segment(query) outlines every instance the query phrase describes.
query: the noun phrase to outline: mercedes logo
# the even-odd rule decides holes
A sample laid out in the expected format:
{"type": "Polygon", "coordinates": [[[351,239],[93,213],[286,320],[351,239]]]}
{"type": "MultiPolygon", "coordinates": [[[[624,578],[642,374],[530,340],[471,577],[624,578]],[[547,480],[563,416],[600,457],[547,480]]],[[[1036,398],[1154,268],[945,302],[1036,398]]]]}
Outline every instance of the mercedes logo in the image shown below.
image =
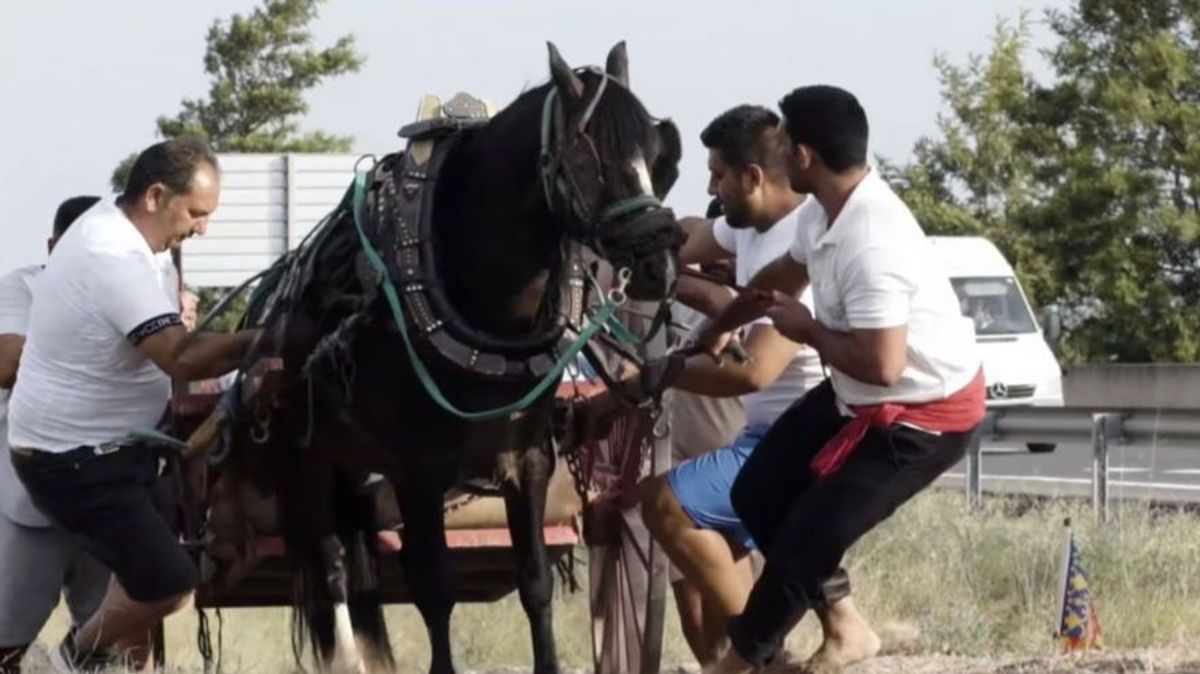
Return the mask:
{"type": "Polygon", "coordinates": [[[1008,386],[1002,382],[997,382],[992,384],[988,388],[989,397],[996,399],[1002,399],[1008,396],[1008,386]]]}

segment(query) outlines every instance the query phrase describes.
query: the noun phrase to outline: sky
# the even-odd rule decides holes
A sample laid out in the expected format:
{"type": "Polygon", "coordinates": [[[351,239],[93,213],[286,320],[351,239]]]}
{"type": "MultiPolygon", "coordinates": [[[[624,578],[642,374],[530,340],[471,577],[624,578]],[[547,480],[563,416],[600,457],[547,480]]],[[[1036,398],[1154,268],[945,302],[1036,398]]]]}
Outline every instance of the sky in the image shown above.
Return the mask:
{"type": "MultiPolygon", "coordinates": [[[[309,94],[310,110],[301,127],[355,137],[355,152],[382,154],[401,148],[396,129],[413,119],[421,94],[436,93],[444,100],[463,90],[506,105],[523,89],[548,79],[546,40],[554,41],[572,66],[602,64],[611,45],[627,40],[632,87],[653,115],[675,119],[685,140],[681,176],[667,202],[681,215],[702,212],[706,202],[706,152],[697,137],[707,122],[726,108],[747,102],[773,106],[788,91],[803,84],[834,83],[858,95],[872,124],[871,152],[904,163],[918,138],[934,133],[942,106],[933,59],[940,52],[958,64],[987,51],[996,20],[1028,11],[1035,24],[1032,58],[1036,72],[1043,69],[1035,51],[1051,43],[1042,18],[1047,7],[1066,7],[1064,0],[690,0],[686,2],[645,0],[457,0],[450,2],[330,0],[311,28],[319,46],[351,33],[368,60],[362,70],[324,83],[309,94]]],[[[205,96],[209,82],[203,70],[204,38],[212,21],[255,8],[254,0],[163,2],[156,0],[40,0],[0,3],[0,204],[0,271],[41,261],[54,210],[62,199],[79,193],[108,194],[111,169],[124,157],[156,141],[154,119],[178,111],[181,99],[205,96]]]]}

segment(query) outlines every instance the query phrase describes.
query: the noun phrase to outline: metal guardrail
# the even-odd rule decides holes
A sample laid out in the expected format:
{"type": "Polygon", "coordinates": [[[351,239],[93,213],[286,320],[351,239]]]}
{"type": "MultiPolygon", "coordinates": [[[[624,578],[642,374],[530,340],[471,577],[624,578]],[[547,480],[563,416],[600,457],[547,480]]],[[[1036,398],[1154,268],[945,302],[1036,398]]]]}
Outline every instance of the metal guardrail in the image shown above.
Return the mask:
{"type": "Polygon", "coordinates": [[[1163,440],[1200,441],[1200,411],[1118,410],[1090,408],[1019,408],[996,408],[989,410],[978,435],[967,453],[966,482],[968,502],[973,510],[981,503],[981,466],[983,445],[991,443],[1043,443],[1090,442],[1093,450],[1092,473],[1092,503],[1097,520],[1107,522],[1109,513],[1109,449],[1113,446],[1163,440]]]}

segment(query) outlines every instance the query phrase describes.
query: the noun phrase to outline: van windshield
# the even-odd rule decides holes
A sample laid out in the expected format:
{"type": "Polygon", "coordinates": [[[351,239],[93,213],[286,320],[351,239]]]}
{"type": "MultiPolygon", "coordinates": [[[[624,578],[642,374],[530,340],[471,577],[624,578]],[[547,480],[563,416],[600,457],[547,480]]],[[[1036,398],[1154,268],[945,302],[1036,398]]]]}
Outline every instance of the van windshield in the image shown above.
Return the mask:
{"type": "Polygon", "coordinates": [[[976,335],[1001,335],[1031,333],[1037,330],[1036,325],[1015,279],[1011,277],[969,277],[950,279],[958,298],[963,315],[974,320],[976,335]]]}

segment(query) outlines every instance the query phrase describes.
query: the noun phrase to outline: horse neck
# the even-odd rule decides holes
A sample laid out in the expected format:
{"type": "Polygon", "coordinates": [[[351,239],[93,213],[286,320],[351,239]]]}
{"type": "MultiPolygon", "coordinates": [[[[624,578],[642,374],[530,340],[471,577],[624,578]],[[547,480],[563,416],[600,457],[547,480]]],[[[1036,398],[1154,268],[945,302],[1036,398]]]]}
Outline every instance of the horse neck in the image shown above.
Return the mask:
{"type": "Polygon", "coordinates": [[[435,205],[435,222],[439,267],[451,302],[474,327],[502,338],[526,337],[542,327],[547,285],[559,270],[561,240],[543,202],[538,166],[539,142],[535,123],[524,124],[511,116],[497,119],[485,127],[464,134],[446,159],[435,205]]]}

